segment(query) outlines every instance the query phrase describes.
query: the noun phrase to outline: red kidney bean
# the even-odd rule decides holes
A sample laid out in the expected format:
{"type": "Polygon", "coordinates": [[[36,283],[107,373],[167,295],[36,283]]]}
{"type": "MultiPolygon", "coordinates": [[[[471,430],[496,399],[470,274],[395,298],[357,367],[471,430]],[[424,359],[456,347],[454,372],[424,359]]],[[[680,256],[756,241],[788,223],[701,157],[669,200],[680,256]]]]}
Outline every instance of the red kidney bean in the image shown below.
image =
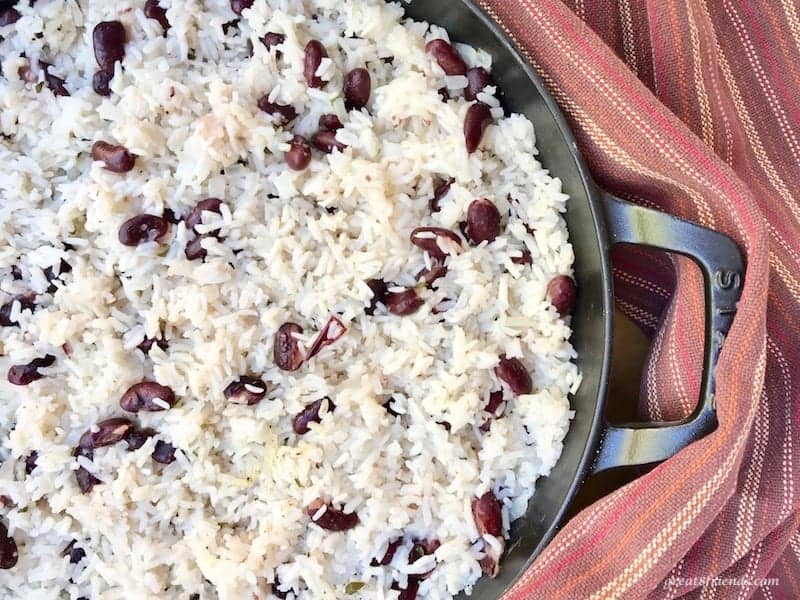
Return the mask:
{"type": "Polygon", "coordinates": [[[469,69],[466,74],[468,81],[468,85],[464,93],[465,97],[468,101],[472,101],[476,100],[478,94],[491,84],[491,80],[487,71],[481,67],[474,67],[476,68],[469,69]]]}
{"type": "Polygon", "coordinates": [[[168,223],[176,225],[182,220],[176,216],[174,211],[170,208],[165,208],[163,211],[162,216],[168,223]]]}
{"type": "Polygon", "coordinates": [[[293,418],[293,429],[296,434],[303,435],[310,431],[309,423],[321,423],[320,411],[323,405],[323,401],[327,402],[328,413],[334,413],[336,406],[329,398],[325,397],[311,403],[293,418]]]}
{"type": "MultiPolygon", "coordinates": [[[[91,492],[94,486],[102,482],[88,471],[88,470],[81,466],[75,471],[75,475],[77,483],[81,492],[85,494],[91,492]]],[[[93,450],[90,448],[82,448],[80,446],[74,449],[73,456],[82,456],[91,460],[93,459],[93,450]]]]}
{"type": "Polygon", "coordinates": [[[36,468],[39,455],[37,451],[33,451],[25,458],[25,471],[26,475],[30,475],[36,468]]]}
{"type": "Polygon", "coordinates": [[[490,201],[486,199],[479,199],[472,202],[468,207],[466,233],[468,238],[473,244],[477,245],[483,242],[493,242],[500,233],[501,229],[501,216],[499,211],[495,205],[490,201]]]}
{"type": "Polygon", "coordinates": [[[122,417],[117,417],[102,421],[97,424],[97,431],[86,431],[81,437],[79,441],[79,447],[87,449],[93,449],[112,445],[124,439],[134,425],[129,419],[122,417]]]}
{"type": "Polygon", "coordinates": [[[118,21],[107,21],[98,23],[93,30],[93,41],[95,58],[99,67],[103,70],[113,72],[116,61],[122,61],[125,55],[125,45],[127,37],[123,25],[118,21]]]}
{"type": "Polygon", "coordinates": [[[9,536],[6,525],[0,521],[0,569],[4,570],[13,568],[17,564],[18,558],[18,550],[17,545],[13,537],[9,536]]]}
{"type": "Polygon", "coordinates": [[[65,85],[65,80],[54,75],[50,74],[49,70],[52,65],[41,61],[39,63],[44,72],[45,81],[48,87],[53,93],[56,96],[71,96],[65,85]]]}
{"type": "Polygon", "coordinates": [[[260,110],[274,117],[274,121],[277,126],[283,126],[288,124],[295,120],[298,115],[296,109],[291,105],[283,105],[270,102],[268,95],[263,95],[258,101],[258,106],[260,110]]]}
{"type": "Polygon", "coordinates": [[[252,7],[254,0],[230,0],[230,4],[232,11],[238,15],[241,15],[244,10],[252,7]]]}
{"type": "Polygon", "coordinates": [[[407,316],[415,313],[424,305],[424,300],[419,297],[414,289],[407,289],[401,292],[387,292],[384,301],[389,312],[398,316],[407,316]]]}
{"type": "Polygon", "coordinates": [[[558,275],[549,282],[547,290],[547,294],[552,304],[562,317],[570,315],[574,310],[576,302],[577,291],[575,281],[571,277],[564,275],[558,275]]]}
{"type": "MultiPolygon", "coordinates": [[[[474,499],[472,503],[472,511],[476,526],[481,536],[488,535],[494,536],[504,548],[506,542],[502,536],[502,516],[501,505],[491,490],[479,498],[474,499]]],[[[495,577],[499,571],[499,563],[502,552],[495,550],[493,546],[485,544],[484,548],[486,555],[480,562],[483,572],[490,577],[495,577]]]]}
{"type": "Polygon", "coordinates": [[[480,427],[480,431],[487,432],[490,430],[492,420],[503,415],[504,407],[501,409],[504,399],[502,390],[496,390],[498,391],[491,392],[489,401],[484,409],[489,415],[489,416],[480,427]]]}
{"type": "Polygon", "coordinates": [[[322,515],[315,520],[314,517],[321,507],[326,504],[318,498],[307,507],[307,513],[314,523],[326,530],[337,532],[349,530],[356,526],[360,523],[357,513],[346,513],[340,510],[333,508],[331,504],[327,503],[327,507],[323,515],[322,515]]]}
{"type": "Polygon", "coordinates": [[[380,566],[386,566],[390,564],[397,550],[399,549],[403,542],[403,538],[400,538],[391,542],[390,542],[384,555],[380,561],[376,558],[371,561],[371,566],[375,567],[380,566]]]}
{"type": "Polygon", "coordinates": [[[111,95],[110,84],[115,73],[102,70],[99,70],[93,74],[92,85],[93,89],[98,95],[106,97],[111,95]]]}
{"type": "MultiPolygon", "coordinates": [[[[409,554],[409,564],[412,564],[421,558],[432,554],[442,545],[437,539],[430,540],[424,539],[414,540],[414,543],[409,554]]],[[[418,580],[423,580],[428,578],[433,572],[433,568],[431,570],[424,574],[413,576],[418,580]]]]}
{"type": "Polygon", "coordinates": [[[238,380],[231,383],[226,387],[223,393],[224,397],[230,402],[234,404],[249,405],[254,405],[261,401],[266,395],[267,387],[265,383],[259,378],[248,376],[241,376],[238,380]]]}
{"type": "Polygon", "coordinates": [[[480,144],[486,129],[492,118],[491,110],[485,103],[477,102],[468,109],[464,124],[464,132],[467,151],[471,154],[477,150],[480,144]]]}
{"type": "Polygon", "coordinates": [[[50,284],[46,291],[51,294],[53,294],[57,291],[58,287],[55,283],[55,281],[63,282],[62,277],[63,275],[72,271],[71,265],[61,258],[58,268],[59,269],[58,274],[55,273],[54,266],[47,267],[42,271],[46,279],[50,284]]]}
{"type": "Polygon", "coordinates": [[[424,282],[428,288],[432,288],[433,284],[438,280],[446,276],[449,269],[444,265],[437,262],[434,262],[430,268],[426,268],[419,272],[416,278],[418,282],[424,282]]]}
{"type": "Polygon", "coordinates": [[[371,92],[371,78],[369,72],[363,68],[357,68],[350,71],[346,76],[344,82],[344,94],[346,102],[346,108],[349,110],[359,110],[365,107],[368,103],[371,92]]]}
{"type": "Polygon", "coordinates": [[[167,410],[162,406],[154,401],[158,399],[172,407],[176,404],[176,399],[173,390],[167,387],[151,381],[143,381],[130,387],[122,396],[120,400],[120,405],[123,410],[134,413],[141,411],[152,412],[157,412],[167,410]]]}
{"type": "Polygon", "coordinates": [[[118,233],[118,238],[121,244],[130,247],[135,247],[141,244],[154,241],[163,244],[166,240],[170,229],[167,221],[161,217],[155,215],[143,214],[134,217],[122,224],[118,233]]]}
{"type": "Polygon", "coordinates": [[[321,129],[335,132],[342,128],[343,126],[337,114],[326,114],[321,116],[319,122],[319,126],[321,129]]]}
{"type": "MultiPolygon", "coordinates": [[[[278,33],[273,32],[269,32],[259,39],[268,51],[273,47],[281,45],[285,42],[285,35],[278,33]]],[[[276,49],[276,58],[282,58],[282,52],[276,49]]]]}
{"type": "Polygon", "coordinates": [[[312,144],[319,150],[325,153],[330,154],[336,149],[343,153],[347,146],[336,139],[336,134],[332,131],[323,130],[316,133],[312,138],[312,144]]]}
{"type": "Polygon", "coordinates": [[[530,374],[519,359],[515,358],[509,358],[505,355],[502,355],[499,360],[499,364],[495,367],[495,372],[499,379],[506,383],[513,392],[517,395],[531,394],[532,389],[532,382],[530,374]]]}
{"type": "Polygon", "coordinates": [[[124,146],[111,144],[104,141],[98,141],[93,144],[91,151],[92,160],[105,163],[105,168],[110,171],[116,173],[123,173],[131,171],[134,167],[135,163],[135,156],[130,153],[124,146]]]}
{"type": "Polygon", "coordinates": [[[175,447],[168,443],[158,440],[156,443],[152,456],[153,460],[158,463],[168,465],[175,461],[175,447]]]}
{"type": "Polygon", "coordinates": [[[440,238],[446,238],[461,246],[462,242],[461,238],[455,233],[447,229],[436,227],[421,227],[413,230],[410,236],[411,243],[427,252],[434,258],[442,261],[449,255],[440,246],[438,242],[440,238]]]}
{"type": "Polygon", "coordinates": [[[438,185],[435,189],[433,198],[429,202],[430,211],[433,213],[439,212],[441,200],[449,193],[452,185],[455,181],[454,177],[444,181],[438,185]]]}
{"type": "Polygon", "coordinates": [[[14,8],[10,7],[0,11],[0,28],[14,23],[18,21],[21,17],[21,13],[14,8]]]}
{"type": "Polygon", "coordinates": [[[164,30],[164,36],[171,26],[166,15],[166,9],[160,6],[158,0],[147,0],[144,6],[144,15],[148,18],[158,21],[164,30]]]}
{"type": "Polygon", "coordinates": [[[7,327],[19,327],[19,322],[11,319],[11,314],[14,302],[19,302],[20,306],[20,311],[27,310],[34,311],[36,307],[35,300],[35,294],[31,292],[18,295],[11,300],[0,307],[0,325],[7,327]]]}
{"type": "Polygon", "coordinates": [[[532,256],[530,252],[527,248],[523,248],[521,256],[516,256],[511,258],[511,260],[514,264],[521,265],[532,265],[533,261],[532,256]]]}
{"type": "Polygon", "coordinates": [[[169,344],[165,337],[162,331],[158,338],[151,338],[145,337],[144,340],[136,347],[139,349],[147,356],[155,343],[161,350],[165,351],[169,348],[169,344]]]}
{"type": "Polygon", "coordinates": [[[318,354],[324,348],[333,344],[347,332],[345,325],[335,316],[331,316],[312,344],[306,354],[305,360],[308,361],[318,354]]]}
{"type": "Polygon", "coordinates": [[[56,361],[55,356],[49,354],[44,357],[34,359],[26,365],[15,365],[10,368],[8,372],[7,378],[10,383],[15,385],[22,386],[28,385],[33,382],[40,379],[45,376],[38,372],[39,368],[51,366],[56,361]]]}
{"type": "Polygon", "coordinates": [[[16,265],[12,265],[10,269],[11,271],[12,278],[17,281],[22,279],[22,274],[20,268],[16,265]]]}
{"type": "Polygon", "coordinates": [[[407,577],[407,584],[405,588],[401,588],[399,582],[393,582],[391,588],[392,590],[399,591],[399,594],[396,600],[416,600],[420,584],[420,579],[412,575],[407,577]]]}
{"type": "Polygon", "coordinates": [[[449,43],[442,39],[436,39],[429,42],[426,46],[426,51],[433,56],[439,65],[448,76],[462,76],[467,74],[467,66],[457,50],[449,43]]]}
{"type": "Polygon", "coordinates": [[[385,299],[388,288],[387,284],[381,279],[369,279],[366,283],[372,292],[373,296],[369,306],[365,309],[365,313],[369,316],[373,316],[378,304],[385,304],[385,299]]]}
{"type": "Polygon", "coordinates": [[[134,427],[130,429],[125,437],[128,451],[133,451],[137,450],[143,446],[149,438],[156,435],[156,431],[150,428],[142,428],[134,427]]]}
{"type": "Polygon", "coordinates": [[[311,148],[307,140],[301,136],[295,135],[290,144],[290,149],[286,152],[285,157],[286,162],[290,169],[297,171],[305,170],[310,164],[312,157],[312,153],[311,148]]]}
{"type": "Polygon", "coordinates": [[[76,546],[77,540],[73,539],[66,547],[62,552],[62,556],[69,556],[69,560],[70,564],[77,564],[86,557],[86,552],[81,548],[76,546]]]}
{"type": "Polygon", "coordinates": [[[305,46],[304,69],[304,75],[308,85],[312,88],[321,88],[326,84],[320,77],[316,75],[317,71],[321,64],[322,60],[328,56],[324,47],[318,40],[312,40],[305,46]]]}
{"type": "Polygon", "coordinates": [[[197,232],[196,227],[203,223],[203,212],[212,212],[218,214],[222,214],[221,208],[222,204],[222,200],[218,198],[206,198],[198,203],[185,219],[185,222],[187,229],[197,232]]]}
{"type": "Polygon", "coordinates": [[[291,322],[287,322],[280,326],[275,338],[273,350],[274,363],[282,370],[292,372],[298,370],[303,362],[304,358],[295,335],[303,333],[303,328],[298,324],[291,322]]]}
{"type": "Polygon", "coordinates": [[[188,261],[203,260],[207,257],[207,250],[202,245],[202,241],[207,238],[214,236],[205,235],[197,236],[187,243],[185,250],[185,255],[188,261]]]}

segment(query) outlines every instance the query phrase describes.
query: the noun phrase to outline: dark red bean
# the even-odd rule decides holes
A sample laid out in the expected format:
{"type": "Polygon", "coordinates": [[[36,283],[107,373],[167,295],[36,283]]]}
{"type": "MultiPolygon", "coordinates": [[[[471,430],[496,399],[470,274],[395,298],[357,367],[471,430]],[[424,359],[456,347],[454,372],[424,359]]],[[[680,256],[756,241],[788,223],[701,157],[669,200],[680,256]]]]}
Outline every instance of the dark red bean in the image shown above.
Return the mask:
{"type": "Polygon", "coordinates": [[[407,584],[405,588],[401,588],[398,582],[394,582],[391,587],[392,590],[399,591],[399,594],[396,600],[416,600],[420,584],[420,579],[414,576],[409,576],[407,579],[407,584]]]}
{"type": "Polygon", "coordinates": [[[287,164],[292,170],[299,171],[305,170],[310,164],[312,157],[312,153],[311,148],[307,140],[301,136],[295,136],[290,143],[290,148],[285,155],[285,159],[287,164]]]}
{"type": "Polygon", "coordinates": [[[22,279],[22,273],[20,269],[17,265],[12,265],[10,269],[11,271],[12,278],[17,281],[22,279]]]}
{"type": "Polygon", "coordinates": [[[442,249],[439,244],[439,238],[449,239],[460,247],[462,243],[461,238],[454,232],[447,229],[436,227],[421,227],[413,230],[410,236],[411,243],[427,252],[434,258],[443,261],[449,254],[442,249]]]}
{"type": "Polygon", "coordinates": [[[55,96],[71,96],[65,85],[65,80],[49,73],[50,64],[40,62],[40,64],[44,70],[44,76],[46,84],[55,96]]]}
{"type": "Polygon", "coordinates": [[[370,316],[373,316],[378,304],[385,304],[385,299],[388,288],[387,284],[381,279],[369,279],[366,283],[372,292],[373,296],[369,306],[365,309],[365,313],[370,316]]]}
{"type": "Polygon", "coordinates": [[[39,455],[37,451],[33,451],[25,458],[25,471],[26,475],[30,475],[36,468],[39,455]]]}
{"type": "Polygon", "coordinates": [[[431,54],[440,66],[448,76],[462,76],[467,74],[467,66],[457,50],[449,43],[442,39],[437,39],[429,42],[426,46],[426,51],[431,54]]]}
{"type": "Polygon", "coordinates": [[[500,357],[499,363],[495,368],[495,372],[499,379],[506,383],[513,392],[518,395],[530,394],[532,391],[532,380],[530,374],[520,360],[516,358],[509,358],[504,355],[500,357]]]}
{"type": "Polygon", "coordinates": [[[175,461],[175,453],[176,449],[171,444],[158,440],[156,443],[153,453],[151,455],[154,461],[164,465],[170,464],[175,461]]]}
{"type": "Polygon", "coordinates": [[[368,103],[371,93],[371,78],[369,72],[363,68],[355,68],[346,75],[344,82],[344,95],[346,103],[347,110],[359,110],[365,107],[368,103]]]}
{"type": "Polygon", "coordinates": [[[303,333],[303,329],[300,325],[290,322],[286,322],[280,327],[275,338],[273,350],[274,363],[282,370],[292,372],[298,370],[303,363],[304,357],[300,348],[299,343],[295,336],[303,333]]]}
{"type": "Polygon", "coordinates": [[[443,87],[438,90],[438,93],[442,101],[446,103],[451,99],[449,91],[447,87],[443,87]]]}
{"type": "Polygon", "coordinates": [[[319,126],[321,129],[335,132],[342,128],[343,126],[337,114],[326,114],[321,116],[319,122],[319,126]]]}
{"type": "Polygon", "coordinates": [[[118,238],[121,244],[130,247],[135,247],[141,244],[154,241],[160,243],[164,243],[167,239],[170,228],[167,221],[161,217],[155,215],[143,214],[132,218],[121,225],[118,234],[118,238]]]}
{"type": "Polygon", "coordinates": [[[106,97],[111,95],[110,84],[114,76],[113,72],[99,70],[93,74],[92,85],[93,89],[98,95],[106,97]]]}
{"type": "Polygon", "coordinates": [[[185,249],[185,255],[188,260],[192,261],[205,259],[207,255],[207,250],[202,245],[202,241],[207,238],[214,236],[200,235],[192,239],[187,245],[185,249]]]}
{"type": "Polygon", "coordinates": [[[429,201],[429,206],[432,213],[436,213],[441,209],[440,205],[441,201],[450,191],[452,185],[455,181],[454,177],[444,181],[438,185],[435,189],[433,198],[429,201]]]}
{"type": "Polygon", "coordinates": [[[77,564],[86,557],[86,552],[81,548],[76,546],[77,540],[73,539],[66,547],[62,552],[62,556],[69,556],[69,562],[72,564],[77,564]]]}
{"type": "Polygon", "coordinates": [[[144,13],[146,17],[158,21],[164,30],[164,35],[169,30],[170,24],[166,15],[166,9],[160,6],[158,0],[147,0],[144,6],[144,13]]]}
{"type": "MultiPolygon", "coordinates": [[[[91,492],[94,486],[101,483],[103,483],[88,471],[88,470],[81,466],[76,470],[75,475],[80,491],[85,494],[91,492]]],[[[82,456],[90,460],[93,460],[93,450],[90,448],[82,448],[80,446],[74,449],[73,456],[82,456]]]]}
{"type": "Polygon", "coordinates": [[[446,276],[448,272],[448,268],[444,265],[435,261],[430,268],[426,268],[418,273],[416,278],[418,282],[422,282],[426,284],[427,287],[431,288],[436,281],[446,276]]]}
{"type": "Polygon", "coordinates": [[[376,558],[371,561],[371,566],[375,567],[380,566],[386,566],[390,564],[397,550],[399,549],[403,542],[402,538],[400,538],[391,542],[390,542],[384,555],[380,561],[376,558]]]}
{"type": "Polygon", "coordinates": [[[340,510],[334,508],[328,503],[325,512],[315,520],[314,517],[319,510],[325,503],[318,499],[310,504],[307,508],[307,513],[314,523],[326,530],[330,531],[339,532],[349,530],[356,526],[360,523],[357,513],[346,513],[340,510]]]}
{"type": "Polygon", "coordinates": [[[485,242],[493,242],[501,232],[501,216],[499,211],[495,205],[490,201],[486,199],[479,199],[472,202],[468,207],[466,233],[470,242],[476,245],[485,242]]]}
{"type": "MultiPolygon", "coordinates": [[[[472,499],[472,511],[476,526],[481,537],[488,535],[494,536],[504,548],[506,542],[502,536],[502,507],[492,491],[485,493],[481,498],[472,499]]],[[[484,574],[490,577],[495,577],[499,571],[499,564],[502,550],[498,552],[492,545],[484,544],[484,550],[486,555],[480,562],[484,574]]]]}
{"type": "Polygon", "coordinates": [[[221,208],[222,204],[222,200],[218,198],[206,198],[198,203],[185,219],[185,224],[188,229],[197,232],[196,227],[203,223],[203,212],[210,212],[218,214],[222,214],[221,208]]]}
{"type": "Polygon", "coordinates": [[[238,380],[231,383],[226,387],[223,393],[224,397],[230,402],[234,404],[249,405],[255,405],[266,396],[267,386],[261,379],[249,376],[242,376],[238,380]]]}
{"type": "Polygon", "coordinates": [[[521,256],[516,256],[511,258],[512,263],[519,265],[532,265],[533,261],[532,256],[530,252],[527,248],[523,248],[521,252],[521,256]]]}
{"type": "Polygon", "coordinates": [[[2,522],[0,522],[0,569],[11,569],[17,564],[18,558],[18,550],[17,545],[13,537],[9,536],[6,525],[2,522]]]}
{"type": "MultiPolygon", "coordinates": [[[[420,539],[415,541],[409,554],[409,564],[413,564],[424,556],[428,556],[434,553],[442,544],[436,539],[431,540],[425,539],[420,539]]],[[[415,578],[419,580],[427,579],[433,571],[433,569],[421,575],[417,575],[415,578]]]]}
{"type": "Polygon", "coordinates": [[[241,15],[244,10],[252,7],[254,0],[230,0],[230,4],[232,11],[238,15],[241,15]]]}
{"type": "Polygon", "coordinates": [[[21,17],[21,13],[14,8],[10,7],[0,11],[0,28],[14,23],[18,21],[21,17]]]}
{"type": "Polygon", "coordinates": [[[107,21],[98,23],[93,30],[93,41],[95,58],[99,67],[103,70],[113,72],[116,61],[122,61],[125,55],[125,45],[127,37],[124,27],[119,21],[107,21]]]}
{"type": "Polygon", "coordinates": [[[169,344],[165,337],[163,331],[158,338],[151,338],[145,337],[144,340],[136,347],[140,350],[147,356],[155,343],[162,351],[167,351],[169,344]]]}
{"type": "Polygon", "coordinates": [[[167,410],[162,406],[154,401],[159,399],[171,407],[175,405],[177,401],[173,390],[167,387],[151,381],[143,381],[130,387],[122,396],[120,400],[120,405],[124,411],[136,413],[140,411],[155,412],[167,410]]]}
{"type": "Polygon", "coordinates": [[[276,575],[271,587],[271,593],[275,596],[281,600],[285,600],[288,596],[289,592],[294,590],[291,588],[286,591],[280,591],[281,584],[280,580],[277,575],[276,575]]]}
{"type": "Polygon", "coordinates": [[[97,424],[97,431],[86,431],[81,437],[79,441],[79,447],[89,449],[99,448],[112,445],[124,439],[134,425],[129,419],[122,417],[117,417],[102,421],[97,424]]]}
{"type": "Polygon", "coordinates": [[[309,361],[323,349],[333,344],[347,332],[347,329],[341,321],[335,316],[331,316],[312,344],[306,354],[305,360],[309,361]]]}
{"type": "Polygon", "coordinates": [[[270,102],[268,95],[263,95],[258,101],[258,106],[260,110],[274,117],[274,121],[277,126],[283,126],[288,124],[295,120],[298,114],[293,105],[283,105],[270,102]]]}
{"type": "Polygon", "coordinates": [[[20,306],[20,311],[27,310],[34,311],[36,307],[35,300],[35,294],[31,292],[16,296],[11,300],[0,307],[0,325],[7,327],[19,327],[19,322],[11,319],[11,314],[14,302],[19,302],[20,306]]]}
{"type": "Polygon", "coordinates": [[[490,430],[492,419],[501,417],[504,409],[505,408],[500,409],[503,406],[504,398],[502,390],[495,390],[497,391],[491,392],[489,401],[484,409],[489,415],[480,428],[481,431],[486,432],[490,430]]]}
{"type": "Polygon", "coordinates": [[[305,46],[304,67],[304,75],[308,85],[312,88],[321,88],[326,84],[316,73],[323,59],[328,56],[324,47],[318,40],[312,40],[305,46]]]}
{"type": "Polygon", "coordinates": [[[55,363],[55,356],[51,355],[47,355],[44,357],[33,359],[30,363],[23,365],[15,365],[10,368],[8,372],[7,378],[10,383],[15,385],[22,386],[28,385],[33,382],[40,379],[45,376],[38,372],[38,368],[48,367],[55,363]]]}
{"type": "Polygon", "coordinates": [[[576,302],[577,292],[575,281],[571,277],[564,275],[559,275],[551,280],[548,285],[547,292],[548,297],[553,305],[562,317],[564,317],[572,314],[574,310],[576,302]]]}
{"type": "Polygon", "coordinates": [[[407,289],[401,292],[387,292],[384,301],[389,312],[398,316],[407,316],[417,312],[424,304],[424,300],[419,297],[414,289],[407,289]]]}
{"type": "Polygon", "coordinates": [[[465,140],[467,150],[470,154],[475,152],[478,148],[483,137],[484,133],[492,118],[491,111],[487,104],[478,102],[470,106],[465,118],[464,127],[465,140]]]}
{"type": "MultiPolygon", "coordinates": [[[[278,33],[273,32],[269,32],[260,38],[262,43],[268,51],[269,50],[276,46],[282,45],[285,41],[285,35],[278,33]]],[[[276,57],[281,59],[282,52],[276,49],[276,57]]]]}
{"type": "Polygon", "coordinates": [[[125,437],[128,451],[133,451],[137,450],[143,446],[149,438],[156,435],[156,431],[150,428],[142,428],[134,427],[130,429],[125,437]]]}
{"type": "Polygon", "coordinates": [[[390,398],[389,400],[385,402],[382,406],[392,417],[396,417],[401,416],[393,407],[394,398],[390,398]]]}
{"type": "Polygon", "coordinates": [[[62,277],[63,275],[72,271],[71,265],[61,258],[58,267],[58,273],[55,272],[54,266],[47,267],[42,271],[46,279],[50,284],[46,290],[48,293],[53,294],[57,291],[58,287],[55,283],[56,281],[63,282],[62,277]]]}
{"type": "Polygon", "coordinates": [[[347,146],[336,139],[336,134],[332,131],[324,130],[316,133],[312,138],[312,144],[319,150],[325,153],[330,154],[336,149],[343,153],[347,146]]]}
{"type": "Polygon", "coordinates": [[[487,71],[481,67],[474,67],[476,68],[469,69],[466,74],[468,80],[468,84],[464,93],[465,97],[468,101],[472,101],[476,100],[478,94],[491,84],[491,80],[487,71]]]}
{"type": "Polygon", "coordinates": [[[327,409],[328,413],[334,413],[336,406],[329,398],[325,397],[315,401],[310,404],[294,417],[293,422],[293,429],[296,434],[303,435],[310,431],[309,423],[321,423],[320,411],[323,405],[323,401],[327,403],[327,409]]]}
{"type": "Polygon", "coordinates": [[[91,155],[93,160],[105,163],[105,168],[110,171],[116,173],[123,173],[131,171],[134,167],[136,158],[124,146],[111,144],[104,141],[98,141],[93,144],[91,151],[91,155]]]}

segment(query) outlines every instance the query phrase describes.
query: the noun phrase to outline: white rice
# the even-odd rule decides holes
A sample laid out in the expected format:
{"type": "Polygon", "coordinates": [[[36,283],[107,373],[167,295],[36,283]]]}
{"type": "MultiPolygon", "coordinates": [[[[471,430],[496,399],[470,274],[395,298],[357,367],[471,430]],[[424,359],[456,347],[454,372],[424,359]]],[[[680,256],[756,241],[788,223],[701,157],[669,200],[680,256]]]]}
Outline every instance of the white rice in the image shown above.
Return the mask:
{"type": "MultiPolygon", "coordinates": [[[[142,15],[143,0],[39,0],[17,4],[23,18],[1,30],[0,131],[0,304],[30,290],[39,294],[33,314],[15,302],[10,314],[21,326],[0,328],[0,372],[49,353],[57,357],[42,379],[22,388],[0,381],[0,496],[0,518],[20,548],[17,565],[0,573],[0,597],[26,599],[251,598],[267,598],[276,578],[298,598],[397,598],[391,584],[434,569],[420,585],[420,597],[449,598],[479,580],[484,546],[472,518],[471,500],[491,489],[503,503],[504,530],[527,509],[537,478],[548,474],[558,459],[571,414],[567,394],[579,385],[568,321],[561,319],[546,298],[546,285],[556,274],[571,274],[573,255],[562,214],[567,197],[536,159],[534,126],[521,115],[504,116],[490,88],[480,96],[498,116],[475,155],[466,153],[462,126],[469,103],[454,92],[466,86],[464,77],[447,77],[425,52],[426,40],[447,36],[441,29],[402,20],[402,7],[379,0],[259,0],[225,36],[221,25],[234,19],[228,0],[161,0],[172,26],[165,38],[159,23],[142,15]],[[408,239],[418,225],[457,229],[475,198],[491,198],[504,216],[502,235],[490,245],[466,248],[448,258],[449,274],[421,294],[426,304],[413,316],[364,315],[372,295],[364,281],[379,277],[398,286],[410,286],[427,259],[408,239]],[[103,419],[124,415],[118,399],[130,385],[149,378],[173,389],[179,401],[168,411],[127,415],[159,434],[131,453],[123,442],[96,451],[93,460],[71,455],[81,434],[103,419]],[[185,215],[204,197],[223,198],[223,214],[205,213],[201,232],[221,231],[205,241],[206,262],[186,260],[183,249],[192,236],[181,223],[173,228],[169,244],[123,247],[116,238],[121,223],[140,213],[185,215]],[[306,349],[332,314],[338,314],[348,331],[294,374],[278,370],[271,357],[275,333],[286,320],[302,324],[306,349]],[[104,20],[121,20],[130,39],[106,100],[93,92],[92,28],[104,20]],[[350,147],[344,153],[316,154],[309,170],[289,171],[282,157],[294,132],[311,137],[321,115],[335,111],[346,125],[337,138],[350,147]],[[500,354],[519,357],[532,373],[535,393],[514,397],[506,388],[507,412],[481,433],[489,393],[502,387],[493,371],[500,354]],[[305,508],[319,496],[358,514],[361,523],[346,533],[333,533],[311,524],[305,508]],[[368,111],[346,113],[341,91],[343,72],[366,65],[374,83],[368,111]],[[88,151],[97,139],[122,144],[138,156],[135,170],[119,176],[92,162],[88,151]],[[267,396],[255,406],[228,403],[224,387],[247,373],[267,382],[267,396]],[[309,90],[303,76],[303,48],[311,37],[322,41],[331,56],[318,69],[326,88],[309,90]],[[39,59],[52,63],[51,73],[64,78],[71,97],[59,97],[14,75],[27,64],[42,82],[39,59]],[[292,432],[292,416],[325,395],[337,406],[303,437],[292,432]],[[276,102],[295,105],[301,116],[284,131],[256,106],[266,92],[276,102]],[[43,270],[64,258],[73,267],[51,295],[43,270]],[[174,464],[160,465],[150,458],[158,438],[178,447],[174,464]],[[412,539],[440,540],[436,553],[409,564],[412,539]],[[456,178],[438,213],[427,208],[437,180],[456,178]],[[280,62],[258,41],[268,30],[286,34],[280,62]],[[104,482],[81,495],[74,474],[81,465],[104,482]],[[388,567],[369,566],[399,536],[405,541],[388,567]],[[136,350],[143,337],[157,337],[163,324],[169,349],[136,350]],[[87,556],[75,566],[61,552],[74,539],[87,556]],[[512,263],[525,247],[533,258],[532,267],[512,263]],[[26,476],[24,458],[37,450],[37,468],[26,476]],[[444,104],[437,91],[446,85],[456,98],[444,104]],[[390,397],[399,419],[382,407],[390,397]]],[[[459,45],[470,66],[492,66],[486,53],[459,45]]]]}

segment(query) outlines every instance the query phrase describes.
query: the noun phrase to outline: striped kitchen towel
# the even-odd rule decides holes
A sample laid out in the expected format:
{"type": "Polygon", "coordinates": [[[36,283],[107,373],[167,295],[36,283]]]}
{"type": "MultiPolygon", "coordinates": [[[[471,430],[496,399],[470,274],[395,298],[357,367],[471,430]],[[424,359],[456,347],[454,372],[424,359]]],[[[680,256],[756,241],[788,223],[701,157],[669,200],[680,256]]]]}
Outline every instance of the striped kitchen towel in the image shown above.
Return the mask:
{"type": "MultiPolygon", "coordinates": [[[[502,25],[538,70],[570,121],[598,183],[619,196],[684,217],[733,236],[747,256],[748,272],[737,319],[724,347],[718,373],[717,398],[720,425],[716,432],[574,517],[508,595],[508,599],[659,598],[800,598],[800,480],[800,372],[798,368],[800,311],[800,3],[787,0],[477,0],[484,10],[502,25]]],[[[642,386],[640,411],[647,420],[673,420],[689,414],[699,398],[703,305],[699,276],[683,259],[654,258],[639,248],[618,252],[614,276],[621,308],[654,337],[642,386]]]]}

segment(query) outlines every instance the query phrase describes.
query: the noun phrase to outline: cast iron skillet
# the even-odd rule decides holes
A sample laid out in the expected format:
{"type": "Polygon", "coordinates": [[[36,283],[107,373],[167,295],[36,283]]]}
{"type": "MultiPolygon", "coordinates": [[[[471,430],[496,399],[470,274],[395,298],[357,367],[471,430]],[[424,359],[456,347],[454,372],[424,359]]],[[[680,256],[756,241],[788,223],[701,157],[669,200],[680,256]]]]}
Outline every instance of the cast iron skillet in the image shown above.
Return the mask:
{"type": "Polygon", "coordinates": [[[584,382],[570,401],[576,414],[564,443],[563,454],[549,477],[541,479],[526,514],[513,525],[507,551],[497,579],[483,579],[476,585],[473,598],[488,599],[500,597],[516,581],[555,534],[579,485],[587,475],[620,466],[641,465],[662,461],[714,430],[717,424],[714,400],[715,381],[714,374],[721,346],[734,318],[744,276],[744,264],[739,250],[729,237],[662,213],[630,204],[600,190],[590,177],[566,121],[544,85],[500,28],[469,0],[417,0],[406,6],[406,16],[446,27],[452,39],[481,48],[493,56],[492,76],[499,88],[506,111],[525,114],[535,125],[543,165],[563,181],[564,191],[571,196],[566,217],[576,257],[575,269],[579,295],[572,323],[574,344],[584,382]],[[700,403],[692,416],[680,422],[611,426],[604,419],[612,333],[613,293],[609,254],[611,246],[620,243],[638,244],[683,254],[693,259],[704,273],[706,305],[705,357],[700,403]]]}

